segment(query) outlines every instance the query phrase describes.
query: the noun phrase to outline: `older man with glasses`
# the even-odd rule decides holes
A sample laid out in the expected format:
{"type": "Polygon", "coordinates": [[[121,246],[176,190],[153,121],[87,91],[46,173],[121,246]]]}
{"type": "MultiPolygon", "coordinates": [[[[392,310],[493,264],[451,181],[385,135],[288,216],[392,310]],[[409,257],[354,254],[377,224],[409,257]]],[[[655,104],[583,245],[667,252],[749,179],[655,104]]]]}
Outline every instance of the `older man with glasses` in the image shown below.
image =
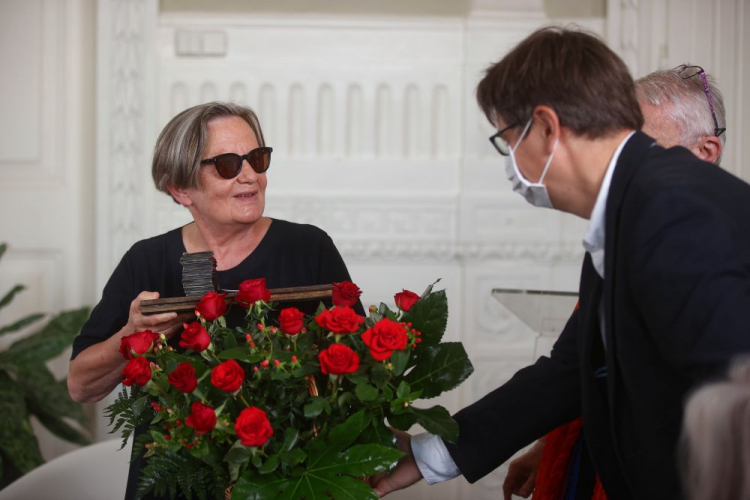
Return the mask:
{"type": "MultiPolygon", "coordinates": [[[[489,69],[476,90],[479,105],[499,132],[490,139],[504,158],[511,187],[533,205],[570,213],[590,221],[582,243],[586,250],[579,287],[580,307],[574,312],[550,353],[515,374],[508,382],[453,416],[461,429],[457,443],[447,443],[429,434],[397,436],[404,450],[409,452],[392,474],[371,480],[380,496],[425,478],[430,484],[462,475],[472,483],[491,472],[524,446],[566,423],[582,416],[583,436],[576,475],[597,473],[608,499],[679,499],[684,497],[677,470],[677,448],[685,398],[694,387],[723,373],[733,356],[750,352],[750,212],[750,185],[721,169],[714,168],[683,148],[664,149],[645,133],[634,83],[624,63],[598,38],[580,31],[551,27],[534,32],[489,69]]],[[[679,78],[705,80],[702,71],[680,72],[679,78]]],[[[562,498],[592,498],[592,488],[562,498]]],[[[713,136],[723,134],[717,116],[713,136]]],[[[704,95],[717,114],[710,90],[704,95]]]]}
{"type": "Polygon", "coordinates": [[[698,66],[682,65],[673,69],[654,72],[636,81],[636,91],[645,122],[642,131],[655,138],[660,145],[667,148],[679,145],[688,149],[701,159],[719,165],[726,138],[726,121],[723,97],[713,78],[698,66]]]}

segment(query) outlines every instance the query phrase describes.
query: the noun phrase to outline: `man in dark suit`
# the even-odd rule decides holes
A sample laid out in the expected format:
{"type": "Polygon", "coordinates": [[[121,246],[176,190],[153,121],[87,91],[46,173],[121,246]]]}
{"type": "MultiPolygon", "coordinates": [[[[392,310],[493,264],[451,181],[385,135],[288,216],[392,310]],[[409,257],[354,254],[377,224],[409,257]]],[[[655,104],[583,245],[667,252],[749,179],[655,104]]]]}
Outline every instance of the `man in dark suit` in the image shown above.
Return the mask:
{"type": "Polygon", "coordinates": [[[585,33],[548,27],[532,34],[489,70],[477,89],[479,104],[498,131],[491,139],[500,153],[508,158],[507,170],[513,189],[535,205],[564,211],[591,220],[583,242],[586,250],[580,281],[580,308],[574,313],[549,356],[518,372],[509,382],[455,415],[461,434],[455,446],[428,434],[400,440],[410,452],[391,475],[374,479],[375,489],[381,496],[424,478],[433,483],[462,474],[472,483],[495,469],[521,448],[560,425],[582,415],[586,452],[610,499],[681,498],[676,452],[686,394],[698,384],[722,373],[733,356],[750,350],[750,185],[701,160],[684,148],[663,149],[639,130],[643,124],[633,83],[623,62],[598,39],[585,33]]]}

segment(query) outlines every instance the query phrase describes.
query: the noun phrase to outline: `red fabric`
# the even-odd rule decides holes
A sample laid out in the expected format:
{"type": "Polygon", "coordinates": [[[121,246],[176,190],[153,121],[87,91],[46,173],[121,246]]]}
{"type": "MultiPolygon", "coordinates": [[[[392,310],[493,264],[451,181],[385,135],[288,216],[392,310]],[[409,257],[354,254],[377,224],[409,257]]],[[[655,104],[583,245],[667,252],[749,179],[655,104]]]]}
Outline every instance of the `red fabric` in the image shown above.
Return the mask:
{"type": "Polygon", "coordinates": [[[591,500],[607,500],[606,494],[598,476],[596,476],[596,482],[593,495],[591,500]]]}
{"type": "Polygon", "coordinates": [[[579,418],[554,430],[547,435],[543,453],[537,475],[535,489],[531,500],[559,500],[564,493],[567,483],[567,476],[568,466],[582,427],[582,420],[579,418]]]}
{"type": "MultiPolygon", "coordinates": [[[[582,429],[582,420],[579,418],[554,430],[547,435],[543,452],[536,478],[536,484],[532,500],[558,500],[562,498],[567,486],[567,475],[569,463],[582,429]]],[[[592,500],[607,500],[605,492],[598,476],[597,475],[592,500]]]]}

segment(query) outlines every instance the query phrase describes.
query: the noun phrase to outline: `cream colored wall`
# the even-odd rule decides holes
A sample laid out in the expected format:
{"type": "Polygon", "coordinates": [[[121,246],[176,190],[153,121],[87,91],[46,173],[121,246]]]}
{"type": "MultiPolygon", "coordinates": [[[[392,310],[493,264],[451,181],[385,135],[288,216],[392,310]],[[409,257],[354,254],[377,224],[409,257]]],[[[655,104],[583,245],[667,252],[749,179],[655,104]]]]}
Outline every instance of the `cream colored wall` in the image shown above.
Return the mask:
{"type": "MultiPolygon", "coordinates": [[[[357,1],[347,0],[317,0],[313,2],[305,0],[226,0],[218,2],[211,0],[160,0],[160,10],[164,12],[186,12],[197,11],[220,12],[254,12],[301,13],[308,12],[338,14],[377,14],[410,15],[453,16],[466,15],[470,9],[471,0],[385,0],[371,1],[361,0],[357,1]]],[[[605,13],[606,0],[544,0],[544,9],[547,16],[552,18],[591,17],[604,17],[605,13]]]]}

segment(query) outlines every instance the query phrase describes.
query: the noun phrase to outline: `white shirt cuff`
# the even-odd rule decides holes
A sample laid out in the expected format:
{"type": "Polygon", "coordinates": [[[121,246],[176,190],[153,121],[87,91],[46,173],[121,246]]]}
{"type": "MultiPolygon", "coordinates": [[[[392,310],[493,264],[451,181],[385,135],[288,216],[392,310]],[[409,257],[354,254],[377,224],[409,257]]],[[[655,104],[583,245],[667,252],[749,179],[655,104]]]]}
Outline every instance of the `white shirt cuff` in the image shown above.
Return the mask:
{"type": "Polygon", "coordinates": [[[415,435],[411,439],[412,453],[419,469],[428,485],[446,481],[461,475],[461,473],[450,455],[444,443],[440,437],[427,433],[423,433],[415,435]]]}

